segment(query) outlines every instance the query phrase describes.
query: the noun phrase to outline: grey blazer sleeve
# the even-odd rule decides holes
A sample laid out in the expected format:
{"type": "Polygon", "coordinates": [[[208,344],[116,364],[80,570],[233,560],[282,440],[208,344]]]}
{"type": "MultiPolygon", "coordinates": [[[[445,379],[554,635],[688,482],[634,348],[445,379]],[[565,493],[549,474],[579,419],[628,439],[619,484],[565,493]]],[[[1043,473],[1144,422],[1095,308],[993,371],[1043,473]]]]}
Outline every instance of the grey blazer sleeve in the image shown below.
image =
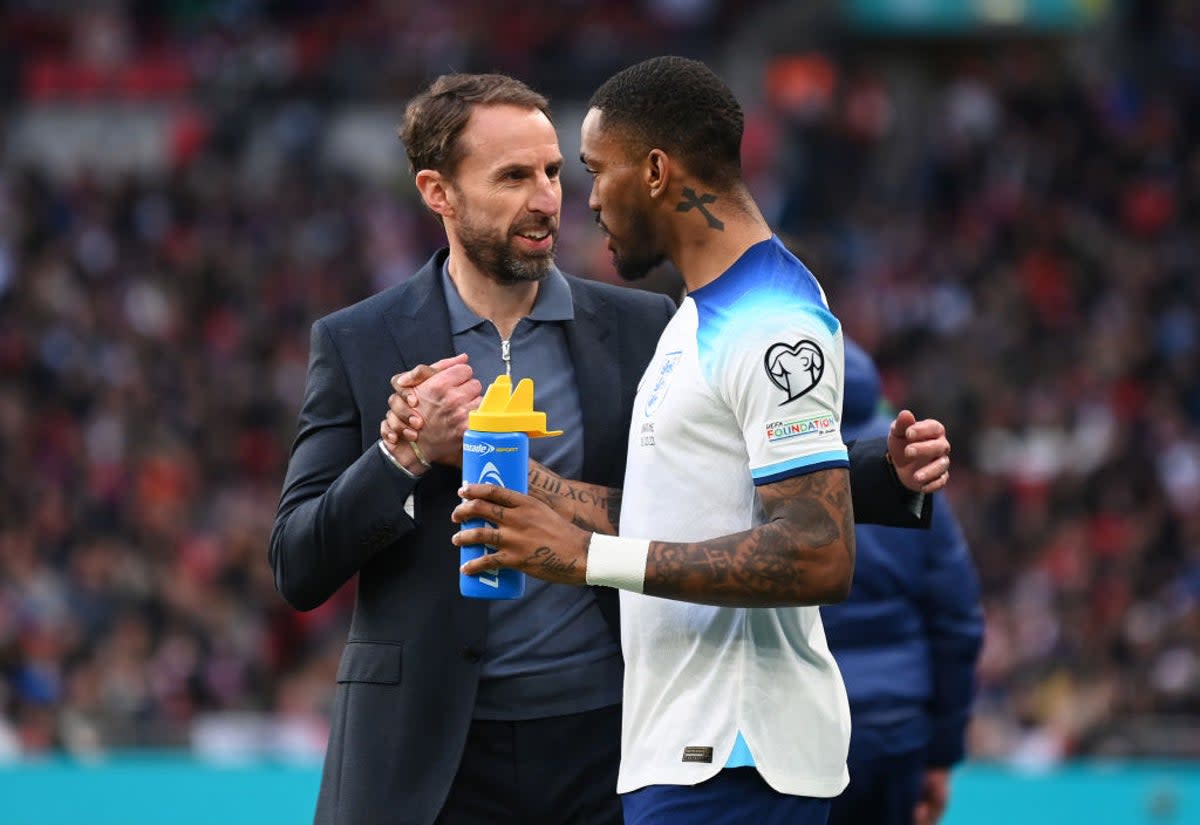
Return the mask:
{"type": "Polygon", "coordinates": [[[886,438],[859,439],[848,444],[852,501],[856,523],[928,529],[932,516],[932,496],[912,492],[902,485],[886,462],[886,438]],[[920,500],[919,509],[913,506],[920,500]]]}
{"type": "Polygon", "coordinates": [[[391,465],[374,445],[363,451],[362,429],[344,363],[322,320],[315,322],[311,331],[310,356],[304,401],[270,541],[269,558],[278,592],[295,608],[307,611],[323,603],[380,549],[413,530],[414,524],[401,507],[417,482],[391,465]]]}

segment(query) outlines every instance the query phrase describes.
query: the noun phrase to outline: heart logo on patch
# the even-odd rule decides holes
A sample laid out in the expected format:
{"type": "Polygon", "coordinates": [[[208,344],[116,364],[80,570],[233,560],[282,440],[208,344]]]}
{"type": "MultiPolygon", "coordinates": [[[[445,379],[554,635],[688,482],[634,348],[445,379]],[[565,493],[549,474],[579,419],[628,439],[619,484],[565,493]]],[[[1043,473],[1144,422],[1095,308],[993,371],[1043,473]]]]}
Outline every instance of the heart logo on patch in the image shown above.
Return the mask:
{"type": "Polygon", "coordinates": [[[775,343],[768,348],[764,357],[764,366],[771,382],[786,394],[786,398],[780,405],[786,404],[803,396],[817,385],[823,374],[825,363],[825,358],[821,349],[816,343],[808,339],[802,339],[794,344],[775,343]]]}

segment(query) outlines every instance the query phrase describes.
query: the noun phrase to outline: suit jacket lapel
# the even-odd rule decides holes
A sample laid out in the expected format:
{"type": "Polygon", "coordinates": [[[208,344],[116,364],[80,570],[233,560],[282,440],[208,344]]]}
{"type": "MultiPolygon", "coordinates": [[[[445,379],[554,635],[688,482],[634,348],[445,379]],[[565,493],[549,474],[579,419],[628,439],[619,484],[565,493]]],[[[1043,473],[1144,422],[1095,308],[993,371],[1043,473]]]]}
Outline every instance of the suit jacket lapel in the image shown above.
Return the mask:
{"type": "Polygon", "coordinates": [[[574,368],[582,415],[584,432],[583,480],[620,486],[622,480],[609,478],[618,463],[617,458],[624,451],[627,434],[621,426],[620,407],[621,388],[615,352],[610,351],[609,337],[613,320],[604,310],[603,300],[580,285],[578,279],[570,279],[576,318],[566,324],[566,338],[574,368]]]}
{"type": "MultiPolygon", "coordinates": [[[[403,370],[420,364],[430,364],[454,354],[449,315],[442,286],[441,273],[448,251],[443,249],[398,289],[395,301],[382,313],[386,324],[397,345],[403,370]]],[[[456,490],[461,478],[456,469],[436,464],[416,492],[418,513],[424,508],[423,496],[430,496],[435,513],[445,500],[450,507],[458,498],[451,491],[456,490]]],[[[488,600],[463,598],[454,621],[470,639],[478,635],[480,645],[486,644],[488,600]]],[[[453,553],[453,549],[447,545],[446,552],[453,553]]]]}
{"type": "Polygon", "coordinates": [[[454,354],[449,316],[441,281],[442,268],[448,252],[443,249],[434,255],[399,291],[395,303],[383,313],[389,329],[397,345],[404,370],[419,364],[430,364],[454,354]]]}
{"type": "MultiPolygon", "coordinates": [[[[616,353],[611,350],[613,344],[608,340],[614,320],[602,300],[577,279],[567,279],[571,286],[575,311],[575,319],[566,324],[566,338],[574,368],[582,415],[584,434],[584,453],[582,480],[609,486],[623,487],[623,478],[612,478],[626,447],[627,432],[621,417],[621,385],[616,353]]],[[[592,591],[602,615],[615,639],[620,641],[619,600],[615,588],[593,587],[592,591]]]]}

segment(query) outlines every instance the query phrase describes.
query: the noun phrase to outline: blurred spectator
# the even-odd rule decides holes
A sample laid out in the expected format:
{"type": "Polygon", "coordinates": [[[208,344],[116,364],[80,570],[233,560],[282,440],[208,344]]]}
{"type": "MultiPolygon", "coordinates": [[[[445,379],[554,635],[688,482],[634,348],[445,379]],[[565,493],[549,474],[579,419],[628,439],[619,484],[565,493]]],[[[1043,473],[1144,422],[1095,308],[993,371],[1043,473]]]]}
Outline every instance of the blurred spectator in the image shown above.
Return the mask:
{"type": "MultiPolygon", "coordinates": [[[[4,163],[0,183],[0,753],[188,743],[195,723],[223,713],[287,711],[303,744],[327,707],[330,664],[344,639],[346,598],[304,616],[285,608],[270,584],[265,548],[305,372],[306,333],[312,319],[373,292],[429,255],[438,229],[392,181],[352,177],[319,162],[338,104],[351,99],[399,104],[421,81],[446,68],[510,71],[552,91],[560,113],[610,71],[654,52],[697,53],[769,3],[565,1],[545,16],[475,0],[408,3],[118,3],[76,18],[65,4],[10,2],[0,25],[0,87],[17,90],[29,107],[57,100],[176,101],[174,168],[114,178],[86,169],[63,179],[4,163]]],[[[777,226],[796,237],[847,330],[878,361],[887,398],[945,421],[956,449],[949,493],[978,565],[988,618],[969,753],[1038,763],[1080,754],[1200,756],[1200,223],[1200,8],[1194,2],[1137,3],[1130,24],[1086,39],[942,41],[916,52],[899,43],[802,54],[811,75],[820,105],[778,112],[786,88],[749,114],[747,163],[777,226]]],[[[563,238],[591,239],[583,191],[567,182],[563,238]]],[[[567,268],[609,278],[600,244],[582,244],[567,268]]],[[[3,135],[20,112],[7,95],[0,111],[3,135]]]]}

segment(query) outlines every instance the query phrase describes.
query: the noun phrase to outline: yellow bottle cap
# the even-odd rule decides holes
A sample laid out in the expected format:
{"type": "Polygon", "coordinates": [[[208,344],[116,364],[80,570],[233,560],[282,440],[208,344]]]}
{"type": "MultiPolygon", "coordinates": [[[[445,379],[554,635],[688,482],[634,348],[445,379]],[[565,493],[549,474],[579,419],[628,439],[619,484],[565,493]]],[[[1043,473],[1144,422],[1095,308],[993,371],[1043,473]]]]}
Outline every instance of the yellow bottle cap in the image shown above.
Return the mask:
{"type": "Polygon", "coordinates": [[[546,429],[547,421],[545,412],[534,410],[534,382],[528,378],[520,379],[514,391],[509,374],[501,374],[494,380],[485,393],[479,408],[469,413],[467,426],[472,430],[486,432],[522,432],[532,438],[562,435],[562,430],[550,431],[546,429]]]}

